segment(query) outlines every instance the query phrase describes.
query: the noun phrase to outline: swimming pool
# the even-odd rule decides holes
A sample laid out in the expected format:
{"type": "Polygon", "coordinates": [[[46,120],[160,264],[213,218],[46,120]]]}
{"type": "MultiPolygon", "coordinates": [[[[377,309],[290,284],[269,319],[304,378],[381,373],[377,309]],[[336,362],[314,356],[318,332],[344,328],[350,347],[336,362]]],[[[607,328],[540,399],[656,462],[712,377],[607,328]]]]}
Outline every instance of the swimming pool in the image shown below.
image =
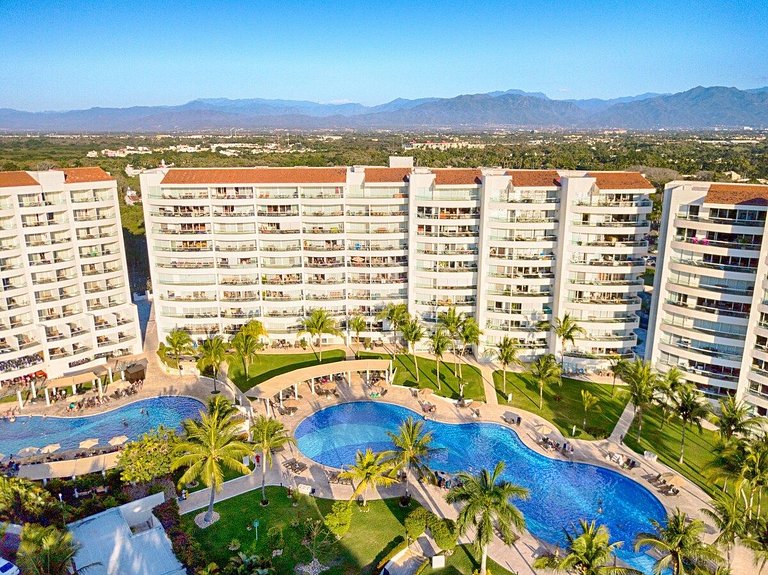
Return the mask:
{"type": "Polygon", "coordinates": [[[112,437],[124,435],[133,440],[140,438],[145,433],[162,425],[169,428],[178,429],[184,419],[197,417],[203,405],[200,401],[189,397],[173,397],[169,396],[141,400],[110,411],[82,417],[62,417],[20,416],[13,422],[4,419],[0,421],[0,454],[10,455],[30,446],[41,448],[49,444],[59,443],[62,450],[78,448],[81,441],[91,438],[100,439],[100,445],[105,445],[112,437]]]}
{"type": "MultiPolygon", "coordinates": [[[[632,543],[637,532],[651,530],[650,519],[663,521],[666,516],[664,508],[655,496],[641,485],[616,472],[593,465],[550,459],[526,447],[512,430],[502,425],[486,423],[446,424],[429,420],[424,422],[424,429],[433,433],[433,446],[441,450],[429,462],[432,469],[454,473],[460,471],[476,472],[483,468],[492,469],[499,460],[505,461],[504,479],[530,489],[530,500],[515,502],[525,515],[528,531],[549,543],[566,545],[563,529],[577,525],[579,519],[596,520],[609,528],[613,540],[625,541],[617,556],[633,567],[650,574],[653,561],[648,555],[634,553],[632,543]]],[[[337,468],[353,463],[357,450],[372,449],[376,451],[392,449],[386,431],[396,432],[401,422],[410,416],[422,417],[409,409],[386,403],[365,401],[335,405],[319,411],[303,420],[296,429],[295,435],[298,446],[304,455],[321,464],[337,468]]]]}

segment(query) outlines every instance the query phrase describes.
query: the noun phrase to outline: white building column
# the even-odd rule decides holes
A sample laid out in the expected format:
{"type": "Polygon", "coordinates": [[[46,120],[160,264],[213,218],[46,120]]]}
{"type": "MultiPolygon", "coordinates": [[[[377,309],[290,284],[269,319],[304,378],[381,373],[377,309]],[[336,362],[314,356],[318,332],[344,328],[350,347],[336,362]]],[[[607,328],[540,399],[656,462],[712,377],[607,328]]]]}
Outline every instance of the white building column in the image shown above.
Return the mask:
{"type": "Polygon", "coordinates": [[[102,382],[100,378],[97,379],[98,394],[101,399],[103,396],[103,389],[102,382]]]}
{"type": "Polygon", "coordinates": [[[46,406],[50,406],[50,402],[49,391],[46,387],[44,390],[44,393],[46,406]]]}
{"type": "Polygon", "coordinates": [[[21,391],[19,390],[17,390],[16,395],[17,393],[17,398],[20,410],[21,409],[23,409],[24,405],[23,403],[21,391]]]}
{"type": "Polygon", "coordinates": [[[30,382],[31,394],[33,399],[37,399],[37,392],[34,379],[31,379],[30,382]]]}
{"type": "Polygon", "coordinates": [[[298,400],[299,398],[298,387],[298,383],[295,383],[293,387],[294,387],[294,398],[298,400]]]}

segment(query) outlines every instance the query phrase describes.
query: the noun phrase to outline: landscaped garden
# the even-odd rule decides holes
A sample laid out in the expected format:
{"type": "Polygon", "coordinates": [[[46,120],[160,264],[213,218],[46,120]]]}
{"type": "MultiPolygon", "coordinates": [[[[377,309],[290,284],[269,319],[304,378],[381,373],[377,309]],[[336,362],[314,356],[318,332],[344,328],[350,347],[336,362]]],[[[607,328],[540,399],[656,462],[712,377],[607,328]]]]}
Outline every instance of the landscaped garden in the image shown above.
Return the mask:
{"type": "Polygon", "coordinates": [[[629,393],[622,387],[617,385],[612,396],[612,385],[589,382],[562,377],[562,386],[552,385],[545,386],[543,393],[543,407],[539,411],[539,388],[529,375],[507,371],[506,380],[506,394],[504,390],[502,372],[498,369],[493,376],[499,404],[525,410],[538,415],[552,422],[565,437],[571,437],[574,425],[576,425],[576,438],[589,440],[607,437],[613,430],[629,400],[629,393]],[[582,427],[585,414],[582,391],[587,391],[597,399],[596,407],[586,410],[586,430],[582,427]],[[507,394],[511,394],[511,402],[507,402],[507,394]]]}
{"type": "MultiPolygon", "coordinates": [[[[413,354],[396,354],[394,362],[395,373],[394,384],[410,387],[428,388],[433,390],[437,395],[457,399],[461,396],[459,382],[465,383],[464,398],[484,401],[485,397],[481,373],[479,369],[473,366],[465,364],[461,365],[462,377],[458,378],[454,373],[454,362],[440,362],[440,389],[438,389],[436,361],[423,357],[418,357],[417,361],[420,380],[416,381],[416,368],[413,354]]],[[[384,353],[362,351],[357,354],[360,359],[371,358],[391,359],[392,355],[384,353]]]]}
{"type": "MultiPolygon", "coordinates": [[[[320,364],[318,354],[314,352],[304,353],[264,354],[260,353],[256,354],[248,369],[248,374],[245,376],[242,364],[236,361],[230,363],[228,375],[230,379],[240,390],[244,392],[261,383],[271,378],[293,370],[309,367],[320,364]]],[[[344,360],[346,354],[345,350],[334,349],[322,351],[322,364],[337,362],[344,360]]]]}

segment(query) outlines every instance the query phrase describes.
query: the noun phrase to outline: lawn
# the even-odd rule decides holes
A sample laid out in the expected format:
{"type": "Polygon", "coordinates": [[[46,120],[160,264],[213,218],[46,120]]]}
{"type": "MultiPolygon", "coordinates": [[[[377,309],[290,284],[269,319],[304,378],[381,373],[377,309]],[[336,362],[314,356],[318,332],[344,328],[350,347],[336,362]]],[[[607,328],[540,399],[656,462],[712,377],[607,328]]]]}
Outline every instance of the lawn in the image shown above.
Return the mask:
{"type": "MultiPolygon", "coordinates": [[[[441,390],[437,390],[436,372],[436,361],[422,357],[418,357],[419,382],[416,381],[416,369],[414,363],[414,356],[410,354],[396,354],[394,363],[395,373],[394,384],[411,387],[430,388],[437,394],[445,397],[459,399],[459,390],[458,379],[454,374],[454,366],[452,362],[440,362],[440,378],[441,390]]],[[[477,367],[464,364],[462,368],[462,379],[466,384],[464,390],[464,397],[484,401],[485,397],[481,372],[477,367]]],[[[383,353],[369,352],[362,351],[358,353],[358,358],[376,358],[391,359],[391,355],[383,353]]]]}
{"type": "Polygon", "coordinates": [[[564,378],[562,386],[552,386],[544,389],[543,409],[539,411],[539,388],[524,374],[507,371],[507,392],[512,394],[511,404],[507,400],[507,395],[503,392],[502,372],[498,369],[494,374],[494,383],[499,404],[521,409],[537,414],[552,422],[565,437],[571,437],[574,424],[576,428],[576,436],[580,439],[591,440],[607,437],[611,433],[629,400],[629,393],[620,386],[616,386],[615,393],[611,398],[611,385],[564,378]],[[584,413],[581,394],[581,390],[587,390],[599,399],[599,410],[594,408],[588,413],[586,430],[582,429],[584,413]]]}
{"type": "MultiPolygon", "coordinates": [[[[216,504],[216,511],[222,515],[218,523],[203,531],[194,525],[194,513],[183,516],[182,521],[201,545],[206,555],[206,561],[214,561],[222,568],[233,554],[228,549],[229,541],[239,539],[243,551],[264,555],[271,554],[270,541],[276,536],[269,531],[282,531],[284,553],[274,559],[275,573],[292,573],[296,564],[310,562],[310,551],[302,543],[304,526],[309,519],[319,519],[330,511],[333,501],[300,496],[297,507],[293,507],[285,489],[276,487],[268,487],[267,492],[270,503],[266,508],[260,507],[261,490],[252,491],[216,504]],[[255,531],[246,529],[259,519],[258,540],[255,531]]],[[[332,566],[324,575],[338,575],[367,574],[386,553],[404,537],[403,518],[415,507],[400,509],[397,499],[369,501],[369,512],[363,513],[355,505],[351,529],[340,542],[320,554],[323,562],[332,566]]]]}
{"type": "Polygon", "coordinates": [[[721,490],[714,484],[708,467],[715,461],[715,449],[719,437],[717,432],[704,429],[700,435],[694,425],[686,430],[685,459],[682,465],[678,463],[680,452],[680,444],[682,427],[680,421],[665,422],[662,429],[661,408],[653,406],[643,414],[643,425],[640,442],[637,438],[637,423],[636,419],[623,441],[628,447],[641,454],[646,450],[656,453],[660,461],[679,472],[698,485],[706,492],[712,495],[721,490]]]}
{"type": "MultiPolygon", "coordinates": [[[[258,384],[278,375],[297,369],[318,365],[320,362],[315,352],[306,353],[264,354],[257,354],[249,367],[248,376],[244,375],[241,361],[232,361],[228,374],[230,379],[241,391],[245,392],[258,384]]],[[[347,353],[343,350],[335,349],[322,351],[322,364],[341,361],[345,359],[347,353]]]]}
{"type": "MultiPolygon", "coordinates": [[[[433,569],[431,566],[426,568],[423,575],[469,575],[478,570],[480,566],[479,555],[476,556],[471,546],[463,545],[457,547],[453,554],[446,558],[446,568],[433,569]]],[[[489,571],[494,575],[512,575],[512,573],[501,567],[493,561],[489,559],[488,564],[489,571]]]]}

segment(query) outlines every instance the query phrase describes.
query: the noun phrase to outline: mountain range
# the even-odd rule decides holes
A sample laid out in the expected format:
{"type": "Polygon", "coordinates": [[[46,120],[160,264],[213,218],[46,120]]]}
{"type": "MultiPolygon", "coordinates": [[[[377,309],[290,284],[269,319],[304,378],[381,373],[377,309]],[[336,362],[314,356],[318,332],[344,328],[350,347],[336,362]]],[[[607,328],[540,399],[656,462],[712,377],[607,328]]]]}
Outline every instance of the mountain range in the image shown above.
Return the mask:
{"type": "Polygon", "coordinates": [[[16,133],[34,131],[69,133],[136,132],[172,132],[280,129],[310,130],[321,129],[396,129],[414,131],[441,129],[465,131],[499,128],[560,129],[627,129],[642,130],[661,129],[694,130],[717,128],[768,128],[768,87],[745,90],[717,86],[695,88],[675,94],[650,93],[613,99],[553,100],[542,93],[511,90],[444,98],[398,99],[376,106],[347,103],[326,104],[309,101],[264,99],[198,99],[178,106],[142,106],[123,108],[94,108],[79,110],[48,112],[28,112],[0,108],[0,131],[16,133]]]}

